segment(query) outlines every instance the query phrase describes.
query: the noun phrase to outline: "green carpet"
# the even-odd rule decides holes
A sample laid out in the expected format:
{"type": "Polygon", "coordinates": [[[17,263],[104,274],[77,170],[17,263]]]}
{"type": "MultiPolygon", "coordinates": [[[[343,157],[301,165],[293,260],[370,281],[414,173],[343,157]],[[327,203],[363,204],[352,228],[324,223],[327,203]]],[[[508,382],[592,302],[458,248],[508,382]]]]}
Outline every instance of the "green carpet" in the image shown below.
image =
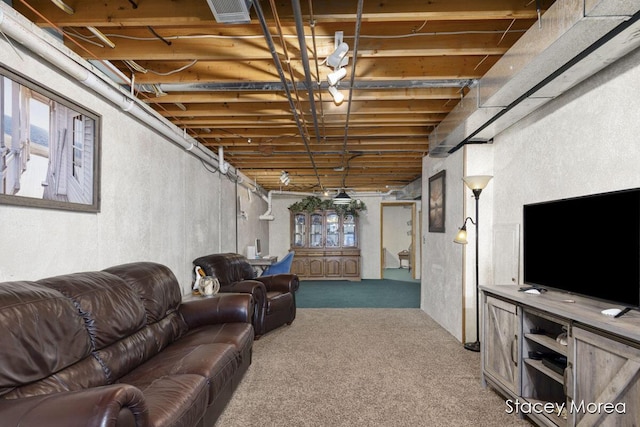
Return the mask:
{"type": "Polygon", "coordinates": [[[420,308],[420,283],[394,280],[380,280],[366,279],[359,282],[343,281],[301,281],[299,290],[296,294],[296,304],[298,308],[420,308]]]}

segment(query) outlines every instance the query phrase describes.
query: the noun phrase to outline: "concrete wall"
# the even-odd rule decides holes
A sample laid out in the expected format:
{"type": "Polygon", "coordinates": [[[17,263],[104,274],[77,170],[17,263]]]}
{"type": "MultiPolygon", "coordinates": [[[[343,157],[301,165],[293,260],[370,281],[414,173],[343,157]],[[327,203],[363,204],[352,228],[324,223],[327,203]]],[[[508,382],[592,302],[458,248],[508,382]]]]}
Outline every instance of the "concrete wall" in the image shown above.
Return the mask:
{"type": "MultiPolygon", "coordinates": [[[[501,134],[494,142],[494,200],[493,221],[495,225],[514,223],[522,224],[522,204],[623,189],[640,187],[640,122],[638,114],[640,110],[640,49],[633,52],[556,100],[501,134]]],[[[522,270],[518,280],[522,282],[522,270]]]]}
{"type": "MultiPolygon", "coordinates": [[[[474,226],[468,227],[470,244],[463,247],[450,243],[466,215],[475,217],[475,201],[462,183],[461,176],[487,174],[495,176],[480,196],[480,240],[479,273],[480,283],[493,283],[494,259],[504,261],[504,254],[494,254],[494,230],[504,226],[522,226],[522,204],[622,189],[640,187],[640,146],[638,139],[640,124],[637,113],[640,109],[639,87],[640,77],[640,50],[636,50],[495,137],[493,144],[468,146],[443,159],[425,158],[423,166],[423,198],[427,201],[428,177],[443,169],[447,169],[447,197],[446,234],[425,233],[422,288],[422,308],[461,341],[475,340],[475,265],[474,226]]],[[[511,261],[521,266],[522,252],[520,241],[518,259],[511,261]]],[[[522,283],[522,274],[520,270],[517,282],[522,283]]]]}
{"type": "Polygon", "coordinates": [[[463,300],[466,296],[463,281],[463,252],[466,248],[452,242],[458,229],[464,221],[463,174],[463,149],[445,158],[437,158],[425,157],[423,161],[423,197],[424,202],[422,236],[423,244],[421,294],[421,308],[458,339],[462,341],[463,337],[462,325],[464,321],[463,300]],[[445,233],[428,232],[428,178],[443,170],[446,170],[445,183],[445,233]]]}
{"type": "Polygon", "coordinates": [[[258,221],[257,215],[267,207],[265,201],[256,196],[246,205],[249,215],[248,220],[238,220],[236,201],[237,184],[203,166],[200,160],[86,89],[48,66],[39,58],[33,57],[16,43],[12,46],[0,36],[0,64],[21,72],[31,79],[95,112],[102,117],[101,212],[94,214],[0,205],[0,280],[27,280],[80,271],[102,269],[116,264],[144,260],[159,262],[167,265],[173,270],[186,293],[191,286],[191,260],[207,253],[235,251],[238,246],[246,246],[248,240],[260,237],[268,244],[268,227],[258,221]]]}

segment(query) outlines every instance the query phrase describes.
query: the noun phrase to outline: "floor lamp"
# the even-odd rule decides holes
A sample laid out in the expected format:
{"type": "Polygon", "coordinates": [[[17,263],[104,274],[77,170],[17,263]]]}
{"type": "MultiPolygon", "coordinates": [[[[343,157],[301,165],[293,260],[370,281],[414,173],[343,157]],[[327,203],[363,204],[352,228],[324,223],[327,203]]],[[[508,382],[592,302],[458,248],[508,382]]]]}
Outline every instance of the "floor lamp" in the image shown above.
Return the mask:
{"type": "Polygon", "coordinates": [[[454,240],[455,243],[463,244],[467,244],[467,237],[466,224],[468,219],[476,226],[475,241],[475,289],[476,311],[476,342],[468,342],[464,344],[464,348],[471,351],[480,352],[480,334],[479,311],[479,222],[479,198],[482,191],[493,177],[486,175],[479,175],[477,176],[466,176],[463,179],[467,187],[471,189],[476,200],[476,209],[475,222],[469,217],[466,218],[454,240]]]}

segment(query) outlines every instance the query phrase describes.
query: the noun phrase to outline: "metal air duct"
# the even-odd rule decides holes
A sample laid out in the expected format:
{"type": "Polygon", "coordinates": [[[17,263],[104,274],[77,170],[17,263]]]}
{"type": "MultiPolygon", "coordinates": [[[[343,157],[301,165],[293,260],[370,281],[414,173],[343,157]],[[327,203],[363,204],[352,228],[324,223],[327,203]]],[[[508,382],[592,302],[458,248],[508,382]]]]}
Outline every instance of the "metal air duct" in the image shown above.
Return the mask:
{"type": "Polygon", "coordinates": [[[215,18],[218,23],[227,24],[233,24],[250,23],[251,20],[249,12],[252,4],[252,0],[207,0],[208,5],[213,13],[215,18]]]}
{"type": "Polygon", "coordinates": [[[429,137],[429,155],[435,157],[445,157],[467,143],[489,140],[502,131],[541,106],[628,53],[640,46],[640,3],[636,0],[557,0],[541,18],[541,23],[530,28],[486,74],[434,130],[429,137]]]}

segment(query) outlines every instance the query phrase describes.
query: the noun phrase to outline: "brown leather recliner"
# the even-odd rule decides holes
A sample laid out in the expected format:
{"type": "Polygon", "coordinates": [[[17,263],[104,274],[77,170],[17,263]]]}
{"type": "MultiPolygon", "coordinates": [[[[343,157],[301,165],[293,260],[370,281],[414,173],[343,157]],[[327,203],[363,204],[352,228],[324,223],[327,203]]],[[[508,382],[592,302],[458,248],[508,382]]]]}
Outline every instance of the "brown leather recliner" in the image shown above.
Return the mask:
{"type": "Polygon", "coordinates": [[[296,315],[295,293],[299,287],[299,280],[296,274],[280,274],[256,277],[255,271],[244,256],[236,253],[224,253],[202,256],[193,261],[194,266],[202,267],[206,275],[216,277],[220,283],[220,292],[249,293],[253,295],[255,307],[253,322],[256,339],[262,335],[280,326],[292,323],[296,315]]]}

